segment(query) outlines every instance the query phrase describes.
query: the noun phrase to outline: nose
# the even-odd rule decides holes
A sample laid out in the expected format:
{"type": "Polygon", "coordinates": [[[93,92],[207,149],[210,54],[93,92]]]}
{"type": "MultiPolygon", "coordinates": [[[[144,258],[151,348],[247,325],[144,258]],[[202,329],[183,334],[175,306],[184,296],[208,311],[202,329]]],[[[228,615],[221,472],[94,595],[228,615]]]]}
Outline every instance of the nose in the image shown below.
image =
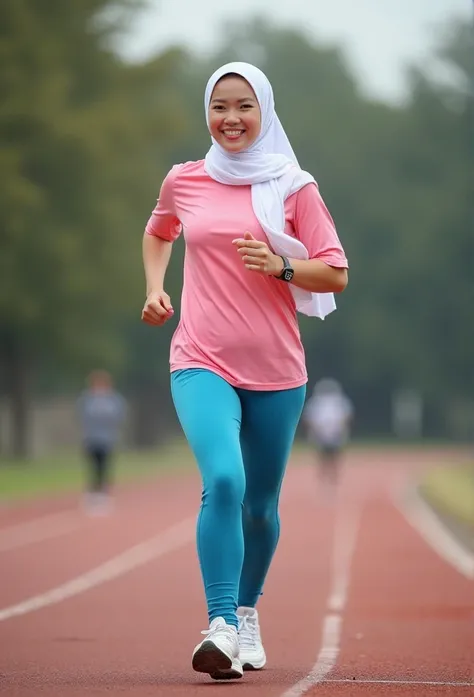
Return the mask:
{"type": "Polygon", "coordinates": [[[231,112],[226,115],[225,123],[229,125],[235,125],[240,122],[240,117],[237,112],[236,114],[235,112],[231,112]]]}

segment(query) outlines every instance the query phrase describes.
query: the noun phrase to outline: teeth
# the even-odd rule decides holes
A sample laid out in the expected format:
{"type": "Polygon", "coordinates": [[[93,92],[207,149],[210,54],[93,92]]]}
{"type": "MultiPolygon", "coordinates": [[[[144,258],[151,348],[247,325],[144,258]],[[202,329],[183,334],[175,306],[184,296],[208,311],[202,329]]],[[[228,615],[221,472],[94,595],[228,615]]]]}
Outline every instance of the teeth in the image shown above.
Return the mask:
{"type": "Polygon", "coordinates": [[[237,136],[242,134],[243,132],[243,130],[223,130],[224,134],[228,136],[237,136]]]}

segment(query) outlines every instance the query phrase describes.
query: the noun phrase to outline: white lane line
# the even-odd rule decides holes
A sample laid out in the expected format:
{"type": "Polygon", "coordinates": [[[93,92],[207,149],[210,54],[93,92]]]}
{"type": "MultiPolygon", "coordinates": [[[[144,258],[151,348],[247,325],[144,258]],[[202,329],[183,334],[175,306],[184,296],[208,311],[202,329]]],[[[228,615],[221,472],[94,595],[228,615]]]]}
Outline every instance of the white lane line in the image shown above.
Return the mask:
{"type": "Polygon", "coordinates": [[[283,693],[282,697],[301,697],[317,684],[324,682],[336,664],[339,653],[343,618],[343,614],[347,601],[351,567],[360,525],[362,508],[349,503],[342,503],[338,509],[335,527],[332,557],[332,576],[330,593],[327,602],[327,612],[323,621],[321,647],[316,662],[308,675],[283,693]]]}
{"type": "Polygon", "coordinates": [[[195,518],[188,518],[147,540],[132,547],[101,565],[65,583],[42,594],[30,598],[22,602],[0,610],[0,621],[4,621],[16,616],[23,615],[55,604],[80,594],[121,576],[157,558],[182,547],[194,539],[195,518]]]}
{"type": "Polygon", "coordinates": [[[339,684],[337,683],[365,684],[407,685],[434,686],[472,687],[474,686],[474,682],[456,682],[434,681],[401,680],[380,679],[327,679],[324,683],[332,683],[339,684]]]}
{"type": "Polygon", "coordinates": [[[462,546],[427,503],[423,500],[414,487],[409,494],[401,497],[397,497],[396,504],[398,508],[410,524],[433,550],[443,559],[460,573],[470,580],[474,580],[474,554],[462,546]]]}
{"type": "Polygon", "coordinates": [[[80,528],[84,522],[77,512],[73,511],[64,511],[59,513],[43,516],[24,523],[13,525],[0,530],[0,552],[3,552],[19,548],[30,544],[59,536],[80,528]]]}

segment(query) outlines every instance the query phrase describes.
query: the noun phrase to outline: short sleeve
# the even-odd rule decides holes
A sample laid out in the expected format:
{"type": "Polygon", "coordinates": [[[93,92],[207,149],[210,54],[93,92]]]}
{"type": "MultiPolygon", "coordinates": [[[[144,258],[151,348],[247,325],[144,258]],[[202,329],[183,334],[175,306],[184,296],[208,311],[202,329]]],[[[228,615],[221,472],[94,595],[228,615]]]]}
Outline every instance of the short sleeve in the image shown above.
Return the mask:
{"type": "Polygon", "coordinates": [[[311,183],[305,186],[291,197],[294,201],[295,208],[294,213],[294,227],[295,235],[305,246],[309,253],[309,258],[321,260],[331,266],[339,268],[348,268],[348,262],[343,248],[337,233],[334,222],[321,196],[316,184],[311,183]]]}
{"type": "Polygon", "coordinates": [[[156,205],[146,225],[145,232],[150,235],[172,242],[181,234],[182,225],[176,211],[174,192],[174,186],[177,174],[179,173],[180,165],[175,165],[170,171],[163,181],[157,201],[156,205]]]}

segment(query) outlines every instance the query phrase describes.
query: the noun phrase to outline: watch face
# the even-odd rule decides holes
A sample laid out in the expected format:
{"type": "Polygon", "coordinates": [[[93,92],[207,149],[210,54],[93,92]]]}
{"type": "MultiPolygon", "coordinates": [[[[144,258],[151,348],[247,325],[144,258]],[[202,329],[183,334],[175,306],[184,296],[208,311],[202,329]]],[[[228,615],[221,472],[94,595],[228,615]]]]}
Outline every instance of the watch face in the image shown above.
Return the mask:
{"type": "Polygon", "coordinates": [[[289,282],[292,280],[294,273],[292,269],[285,269],[283,276],[283,279],[288,282],[289,282]]]}

